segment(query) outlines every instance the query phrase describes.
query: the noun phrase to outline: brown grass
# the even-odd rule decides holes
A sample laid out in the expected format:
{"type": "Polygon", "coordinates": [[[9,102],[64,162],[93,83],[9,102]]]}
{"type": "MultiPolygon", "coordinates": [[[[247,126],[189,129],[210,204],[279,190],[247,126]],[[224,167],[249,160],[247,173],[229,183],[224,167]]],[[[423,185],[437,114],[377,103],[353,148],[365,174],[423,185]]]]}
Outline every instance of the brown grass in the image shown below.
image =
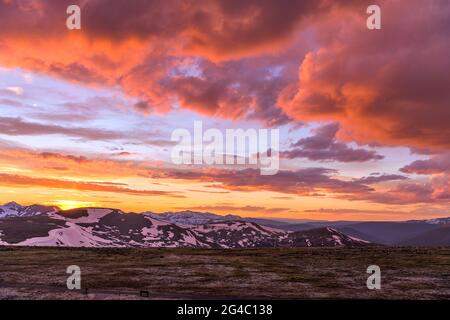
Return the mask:
{"type": "Polygon", "coordinates": [[[396,248],[376,247],[371,248],[285,248],[229,250],[181,249],[80,249],[58,248],[0,248],[0,298],[53,298],[58,299],[104,297],[117,299],[128,293],[128,298],[138,294],[140,290],[148,290],[153,298],[229,298],[308,299],[312,298],[391,299],[450,299],[450,248],[396,248]],[[65,283],[67,278],[66,267],[74,264],[80,266],[82,271],[82,286],[98,294],[90,297],[65,290],[65,283]],[[374,291],[366,289],[366,267],[372,264],[380,265],[382,272],[382,290],[374,291]]]}

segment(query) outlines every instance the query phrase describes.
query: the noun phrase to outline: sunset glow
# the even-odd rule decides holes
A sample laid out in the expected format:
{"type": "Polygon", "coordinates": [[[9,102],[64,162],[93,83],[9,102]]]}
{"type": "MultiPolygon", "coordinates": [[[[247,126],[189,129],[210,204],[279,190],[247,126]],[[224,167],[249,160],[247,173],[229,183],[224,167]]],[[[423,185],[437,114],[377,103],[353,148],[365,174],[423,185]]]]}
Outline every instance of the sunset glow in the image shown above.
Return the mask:
{"type": "Polygon", "coordinates": [[[406,15],[400,1],[378,1],[383,8],[383,27],[379,30],[366,30],[366,1],[338,2],[325,0],[282,5],[277,1],[130,1],[36,1],[0,1],[0,203],[14,201],[26,205],[37,203],[57,206],[64,210],[80,207],[118,208],[128,212],[193,210],[253,217],[330,220],[402,220],[448,216],[450,212],[450,54],[449,35],[450,3],[443,1],[409,1],[409,12],[420,6],[421,15],[406,15]],[[226,128],[280,129],[280,169],[276,175],[264,177],[256,166],[175,165],[171,160],[171,134],[176,129],[193,130],[194,120],[225,133],[226,128]],[[79,4],[83,11],[82,30],[67,30],[64,20],[66,8],[71,3],[79,4]]]}

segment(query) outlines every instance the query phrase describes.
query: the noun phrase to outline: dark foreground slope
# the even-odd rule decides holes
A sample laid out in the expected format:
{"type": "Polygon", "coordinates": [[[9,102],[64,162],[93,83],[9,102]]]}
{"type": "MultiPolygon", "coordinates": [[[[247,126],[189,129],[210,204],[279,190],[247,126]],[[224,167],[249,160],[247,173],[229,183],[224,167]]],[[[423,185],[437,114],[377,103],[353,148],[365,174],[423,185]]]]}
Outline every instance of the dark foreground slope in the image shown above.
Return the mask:
{"type": "Polygon", "coordinates": [[[390,299],[450,299],[450,248],[425,249],[374,247],[350,248],[289,248],[216,250],[206,249],[120,249],[68,248],[26,248],[0,247],[0,299],[43,299],[47,298],[62,299],[138,299],[140,290],[147,290],[152,298],[194,299],[199,298],[280,298],[303,299],[313,298],[390,299]],[[79,265],[82,273],[82,291],[71,292],[66,289],[66,268],[70,265],[79,265]],[[382,276],[382,289],[378,291],[368,290],[366,286],[366,268],[373,264],[380,265],[382,276]]]}

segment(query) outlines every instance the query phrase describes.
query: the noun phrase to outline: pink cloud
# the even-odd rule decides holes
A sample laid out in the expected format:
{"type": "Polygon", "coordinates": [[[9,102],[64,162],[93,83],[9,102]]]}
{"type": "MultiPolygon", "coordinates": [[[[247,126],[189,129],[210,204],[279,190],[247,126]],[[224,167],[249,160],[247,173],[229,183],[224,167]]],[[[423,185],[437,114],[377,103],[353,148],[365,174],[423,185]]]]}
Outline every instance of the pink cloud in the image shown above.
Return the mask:
{"type": "Polygon", "coordinates": [[[401,145],[445,151],[450,147],[450,129],[449,122],[450,116],[448,83],[450,83],[450,60],[444,57],[450,56],[449,33],[450,4],[442,1],[419,1],[397,2],[381,1],[383,19],[382,29],[378,31],[370,31],[365,28],[365,16],[352,11],[323,21],[317,25],[317,35],[323,42],[319,50],[311,51],[303,61],[299,70],[299,82],[286,87],[279,98],[279,102],[288,115],[299,120],[334,120],[342,123],[348,138],[367,143],[376,142],[389,145],[401,145]],[[420,14],[410,14],[410,12],[420,12],[420,14]],[[409,13],[405,12],[406,5],[409,13]]]}

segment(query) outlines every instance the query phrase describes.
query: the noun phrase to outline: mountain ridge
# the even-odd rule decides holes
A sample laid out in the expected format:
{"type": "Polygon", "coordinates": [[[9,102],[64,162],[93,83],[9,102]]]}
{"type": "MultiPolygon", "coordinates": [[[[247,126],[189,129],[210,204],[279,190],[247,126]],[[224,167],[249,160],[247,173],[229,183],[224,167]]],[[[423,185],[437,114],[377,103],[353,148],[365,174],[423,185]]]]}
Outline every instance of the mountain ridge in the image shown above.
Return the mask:
{"type": "MultiPolygon", "coordinates": [[[[327,221],[311,220],[300,223],[296,223],[260,218],[247,218],[232,214],[224,215],[218,215],[214,213],[183,210],[185,211],[157,213],[146,211],[142,213],[126,213],[128,220],[139,221],[143,224],[142,228],[148,227],[145,218],[168,225],[162,228],[160,236],[166,238],[158,243],[162,246],[173,246],[230,247],[281,246],[294,245],[293,234],[301,238],[311,230],[322,230],[322,234],[327,240],[337,235],[333,232],[339,232],[340,241],[345,244],[349,238],[382,245],[397,246],[409,245],[414,246],[450,246],[450,238],[446,233],[450,224],[450,218],[437,218],[421,220],[391,221],[327,221]],[[240,225],[246,225],[240,235],[233,230],[232,225],[236,228],[240,225]],[[262,227],[275,233],[270,236],[258,227],[262,227]],[[274,240],[277,232],[283,234],[285,238],[274,240]],[[168,233],[163,230],[173,228],[176,233],[168,233]],[[203,233],[210,233],[209,239],[203,233]],[[204,227],[210,225],[211,231],[204,227]],[[172,242],[171,237],[175,237],[172,242]]],[[[79,234],[81,238],[88,237],[89,232],[114,232],[110,230],[98,230],[94,228],[99,219],[94,218],[96,212],[113,212],[125,214],[122,210],[111,208],[81,208],[63,211],[56,207],[39,205],[23,206],[15,202],[10,202],[0,207],[0,220],[19,218],[28,219],[35,217],[39,226],[38,230],[44,230],[49,225],[57,225],[60,218],[68,219],[69,226],[79,234]],[[47,216],[48,220],[39,216],[47,216]]],[[[114,241],[127,245],[136,245],[127,241],[127,235],[117,235],[114,241]]],[[[125,232],[118,222],[114,222],[117,228],[125,232]]],[[[138,241],[144,241],[141,245],[151,245],[136,236],[138,241]]],[[[61,245],[66,241],[71,245],[72,241],[61,239],[61,245]]],[[[329,242],[317,240],[315,245],[329,242]]],[[[23,230],[30,230],[26,226],[22,224],[23,230]]],[[[338,245],[337,241],[333,242],[329,245],[338,245]]],[[[359,242],[349,244],[357,246],[359,242]]],[[[0,226],[8,224],[4,221],[0,226]]]]}
{"type": "MultiPolygon", "coordinates": [[[[126,213],[118,209],[100,208],[83,208],[68,210],[56,210],[52,207],[35,206],[29,206],[36,209],[23,214],[25,207],[18,208],[18,216],[9,215],[0,219],[0,245],[29,246],[103,247],[186,247],[209,248],[233,248],[282,247],[291,247],[295,245],[297,236],[302,236],[289,231],[261,225],[251,221],[247,221],[238,216],[228,216],[228,220],[216,220],[216,215],[200,216],[211,220],[189,225],[173,223],[156,218],[165,216],[156,216],[152,214],[126,213]]],[[[348,241],[349,237],[342,235],[337,235],[331,230],[324,229],[319,231],[314,238],[307,239],[312,246],[361,246],[365,240],[354,239],[348,241]]]]}

